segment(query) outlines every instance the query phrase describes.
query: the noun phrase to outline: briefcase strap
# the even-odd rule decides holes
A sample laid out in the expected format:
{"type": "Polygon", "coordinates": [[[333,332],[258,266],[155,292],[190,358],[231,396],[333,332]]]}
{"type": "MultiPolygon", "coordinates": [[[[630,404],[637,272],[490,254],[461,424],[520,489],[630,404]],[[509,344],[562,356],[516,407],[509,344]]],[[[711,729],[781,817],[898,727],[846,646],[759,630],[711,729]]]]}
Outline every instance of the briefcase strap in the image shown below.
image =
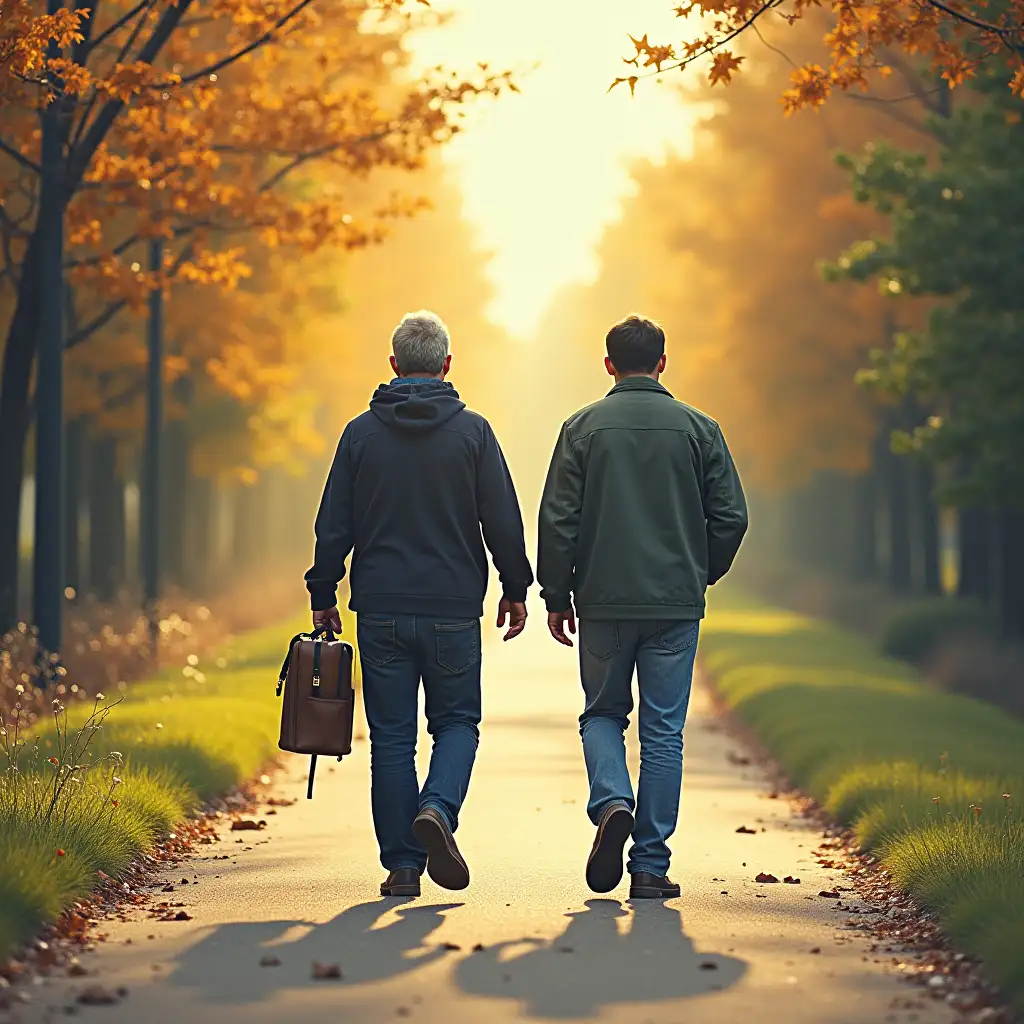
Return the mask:
{"type": "Polygon", "coordinates": [[[275,695],[280,697],[287,677],[291,662],[293,648],[296,642],[307,639],[314,639],[314,687],[319,687],[321,650],[323,640],[333,635],[330,629],[324,626],[310,633],[303,632],[295,635],[289,643],[287,652],[280,671],[275,695]]]}

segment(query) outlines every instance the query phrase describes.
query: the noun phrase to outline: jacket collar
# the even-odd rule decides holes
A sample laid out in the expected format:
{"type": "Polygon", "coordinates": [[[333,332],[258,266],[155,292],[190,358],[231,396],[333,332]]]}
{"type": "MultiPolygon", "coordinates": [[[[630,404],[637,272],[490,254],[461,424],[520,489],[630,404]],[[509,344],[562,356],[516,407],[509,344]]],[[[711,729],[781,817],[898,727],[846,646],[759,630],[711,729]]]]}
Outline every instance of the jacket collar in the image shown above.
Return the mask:
{"type": "Polygon", "coordinates": [[[673,397],[669,391],[657,381],[647,376],[630,376],[619,382],[608,392],[608,396],[629,391],[647,391],[662,394],[669,397],[673,397]]]}

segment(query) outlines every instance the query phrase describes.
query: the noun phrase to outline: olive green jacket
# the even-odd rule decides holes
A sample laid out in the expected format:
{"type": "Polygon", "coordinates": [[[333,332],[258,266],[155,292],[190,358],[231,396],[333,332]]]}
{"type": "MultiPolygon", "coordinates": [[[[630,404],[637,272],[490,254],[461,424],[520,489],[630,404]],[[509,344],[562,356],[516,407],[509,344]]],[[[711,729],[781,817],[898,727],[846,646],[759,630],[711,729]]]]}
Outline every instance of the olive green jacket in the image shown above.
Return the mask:
{"type": "Polygon", "coordinates": [[[627,377],[604,398],[578,412],[563,424],[552,459],[540,508],[538,576],[548,611],[566,611],[573,596],[579,618],[696,619],[704,616],[706,587],[718,581],[730,568],[747,527],[747,509],[739,477],[717,422],[678,400],[651,377],[627,377]]]}

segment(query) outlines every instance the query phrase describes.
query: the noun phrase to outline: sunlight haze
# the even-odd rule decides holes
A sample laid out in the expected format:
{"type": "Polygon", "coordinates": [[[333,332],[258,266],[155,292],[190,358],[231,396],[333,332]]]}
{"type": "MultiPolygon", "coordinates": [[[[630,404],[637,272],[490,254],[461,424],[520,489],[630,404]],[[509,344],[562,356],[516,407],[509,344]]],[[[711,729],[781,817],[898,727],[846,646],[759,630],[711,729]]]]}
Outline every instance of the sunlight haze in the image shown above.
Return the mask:
{"type": "Polygon", "coordinates": [[[596,270],[593,248],[604,226],[616,217],[619,199],[632,190],[627,170],[630,159],[660,157],[668,145],[687,151],[693,117],[668,84],[644,83],[633,100],[624,85],[607,94],[611,80],[625,71],[620,59],[631,51],[628,34],[679,38],[679,27],[664,0],[522,0],[514,5],[488,0],[439,0],[434,9],[455,15],[443,27],[418,33],[414,43],[416,66],[441,64],[466,71],[482,60],[494,69],[522,69],[516,81],[522,91],[478,104],[467,116],[467,131],[446,149],[445,160],[457,170],[467,212],[484,250],[494,254],[488,270],[497,292],[489,314],[518,337],[529,337],[553,294],[566,283],[591,280],[596,270]]]}

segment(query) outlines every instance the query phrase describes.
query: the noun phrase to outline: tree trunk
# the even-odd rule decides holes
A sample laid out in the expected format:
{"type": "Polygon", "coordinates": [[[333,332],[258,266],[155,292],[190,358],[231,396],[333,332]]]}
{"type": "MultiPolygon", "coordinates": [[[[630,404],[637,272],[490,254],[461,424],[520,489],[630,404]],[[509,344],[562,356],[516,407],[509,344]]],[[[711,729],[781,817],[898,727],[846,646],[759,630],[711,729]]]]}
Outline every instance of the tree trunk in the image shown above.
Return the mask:
{"type": "Polygon", "coordinates": [[[231,561],[233,569],[243,573],[261,561],[272,561],[277,553],[268,529],[268,490],[266,480],[262,478],[254,486],[240,486],[235,489],[233,508],[234,523],[232,533],[231,561]]]}
{"type": "Polygon", "coordinates": [[[896,591],[905,591],[910,588],[911,576],[909,508],[908,467],[905,461],[887,449],[881,466],[884,492],[884,504],[888,542],[888,561],[886,576],[888,584],[896,591]]]}
{"type": "Polygon", "coordinates": [[[87,436],[85,424],[81,418],[68,421],[66,428],[65,495],[65,586],[74,589],[76,594],[81,592],[83,584],[83,562],[80,539],[80,532],[87,436]]]}
{"type": "Polygon", "coordinates": [[[920,531],[921,583],[923,589],[927,594],[936,595],[941,594],[941,580],[939,546],[939,511],[933,496],[934,484],[934,472],[928,464],[920,463],[916,481],[917,517],[920,531]]]}
{"type": "Polygon", "coordinates": [[[90,586],[96,597],[103,602],[113,601],[124,582],[126,564],[124,483],[117,462],[117,440],[112,437],[102,437],[94,441],[90,470],[89,498],[90,502],[90,586]]]}
{"type": "Polygon", "coordinates": [[[35,299],[33,267],[38,244],[34,234],[26,254],[17,301],[4,349],[0,387],[0,479],[4,484],[0,489],[0,634],[16,624],[18,614],[19,534],[22,493],[25,471],[25,448],[31,418],[29,392],[36,347],[36,325],[37,307],[35,299]]]}
{"type": "Polygon", "coordinates": [[[1024,639],[1024,515],[1019,509],[1005,509],[1001,513],[1003,550],[1002,597],[1002,622],[1006,634],[1015,640],[1024,639]]]}
{"type": "Polygon", "coordinates": [[[165,576],[169,583],[182,588],[186,582],[186,538],[187,508],[191,483],[189,471],[190,454],[188,433],[184,419],[175,419],[168,422],[165,429],[165,454],[163,472],[163,488],[162,553],[165,576]]]}
{"type": "Polygon", "coordinates": [[[854,580],[863,582],[876,578],[877,573],[876,498],[876,474],[873,468],[855,481],[855,490],[852,504],[853,524],[851,575],[854,580]]]}
{"type": "Polygon", "coordinates": [[[973,506],[959,510],[959,543],[960,561],[958,581],[958,596],[974,598],[988,604],[991,595],[990,579],[989,515],[984,508],[973,506]]]}
{"type": "Polygon", "coordinates": [[[212,577],[213,539],[213,482],[205,477],[192,476],[190,481],[186,528],[186,586],[194,596],[207,592],[212,577]]]}

